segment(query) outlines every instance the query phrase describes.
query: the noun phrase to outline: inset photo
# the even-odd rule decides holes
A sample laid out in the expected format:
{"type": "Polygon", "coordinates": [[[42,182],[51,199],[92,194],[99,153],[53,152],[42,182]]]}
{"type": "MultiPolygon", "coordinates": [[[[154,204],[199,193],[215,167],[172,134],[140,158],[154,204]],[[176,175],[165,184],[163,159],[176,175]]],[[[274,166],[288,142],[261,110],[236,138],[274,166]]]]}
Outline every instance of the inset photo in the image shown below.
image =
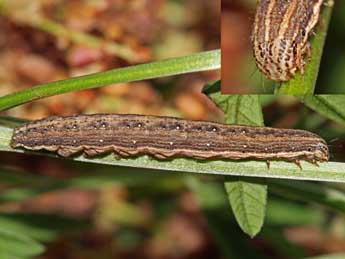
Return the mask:
{"type": "Polygon", "coordinates": [[[221,89],[223,94],[288,94],[293,95],[318,94],[345,94],[345,32],[344,28],[345,22],[343,15],[345,11],[345,2],[329,0],[310,1],[306,0],[279,1],[259,0],[222,0],[221,7],[221,46],[222,52],[221,69],[221,89]]]}

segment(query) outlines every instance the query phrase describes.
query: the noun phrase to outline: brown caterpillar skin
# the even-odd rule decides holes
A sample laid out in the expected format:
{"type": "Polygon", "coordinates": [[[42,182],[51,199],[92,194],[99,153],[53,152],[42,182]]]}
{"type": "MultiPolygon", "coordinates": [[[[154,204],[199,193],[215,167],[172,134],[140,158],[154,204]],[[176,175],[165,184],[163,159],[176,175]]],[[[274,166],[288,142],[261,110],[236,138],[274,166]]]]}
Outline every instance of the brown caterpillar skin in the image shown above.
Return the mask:
{"type": "Polygon", "coordinates": [[[269,79],[279,81],[287,81],[291,79],[299,69],[304,74],[304,56],[310,53],[310,48],[308,39],[319,19],[319,14],[323,0],[259,0],[257,6],[252,36],[254,56],[258,67],[269,79]]]}
{"type": "Polygon", "coordinates": [[[230,125],[204,121],[196,121],[167,117],[136,115],[102,114],[81,115],[62,117],[55,116],[27,123],[15,128],[11,143],[12,148],[22,147],[31,150],[46,150],[56,152],[60,155],[66,157],[83,151],[88,157],[109,152],[113,152],[121,157],[145,154],[161,159],[178,156],[200,159],[218,158],[235,159],[284,160],[297,162],[301,159],[314,163],[318,161],[327,161],[329,157],[327,143],[317,135],[303,130],[283,129],[230,125]]]}

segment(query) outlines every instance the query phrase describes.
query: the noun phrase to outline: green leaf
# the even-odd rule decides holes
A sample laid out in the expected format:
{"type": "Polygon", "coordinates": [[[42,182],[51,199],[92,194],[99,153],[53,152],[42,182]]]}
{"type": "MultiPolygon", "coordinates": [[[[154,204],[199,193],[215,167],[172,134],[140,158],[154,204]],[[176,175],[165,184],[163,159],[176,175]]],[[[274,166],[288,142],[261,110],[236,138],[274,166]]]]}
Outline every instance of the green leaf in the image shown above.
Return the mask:
{"type": "Polygon", "coordinates": [[[0,111],[4,110],[35,100],[45,97],[56,95],[73,91],[93,88],[116,83],[135,81],[160,77],[169,76],[207,70],[220,69],[220,50],[213,50],[192,55],[168,59],[160,61],[127,67],[87,75],[48,83],[26,89],[1,97],[0,98],[0,111]]]}
{"type": "Polygon", "coordinates": [[[342,125],[345,125],[345,95],[308,95],[304,96],[297,96],[305,105],[326,117],[337,122],[342,125]]]}
{"type": "MultiPolygon", "coordinates": [[[[254,179],[241,178],[235,178],[224,184],[228,194],[228,198],[236,219],[244,232],[253,237],[259,232],[264,222],[267,193],[267,186],[263,180],[258,179],[253,183],[254,179]]],[[[223,95],[218,92],[216,92],[209,95],[212,100],[225,112],[225,123],[232,124],[263,126],[263,116],[261,110],[260,100],[258,95],[223,95]]]]}
{"type": "Polygon", "coordinates": [[[267,195],[267,185],[263,184],[262,180],[258,179],[241,178],[232,180],[225,182],[225,186],[228,196],[229,200],[237,221],[241,227],[244,232],[253,237],[259,232],[263,225],[265,214],[266,203],[267,195]]]}
{"type": "Polygon", "coordinates": [[[8,230],[0,229],[0,258],[22,258],[35,256],[41,254],[44,250],[43,246],[32,239],[28,237],[15,232],[12,232],[8,230]]]}
{"type": "Polygon", "coordinates": [[[261,106],[259,100],[259,95],[223,95],[219,92],[210,93],[209,96],[219,108],[223,110],[225,114],[225,124],[237,124],[257,126],[263,126],[263,118],[261,110],[261,106]]]}
{"type": "Polygon", "coordinates": [[[311,37],[310,43],[311,47],[311,55],[307,58],[305,67],[304,68],[304,74],[298,73],[295,77],[288,81],[283,83],[279,88],[276,88],[276,94],[285,95],[310,95],[314,93],[316,83],[321,59],[324,45],[327,34],[328,27],[333,9],[333,5],[323,5],[321,11],[320,20],[315,30],[315,36],[311,37]]]}

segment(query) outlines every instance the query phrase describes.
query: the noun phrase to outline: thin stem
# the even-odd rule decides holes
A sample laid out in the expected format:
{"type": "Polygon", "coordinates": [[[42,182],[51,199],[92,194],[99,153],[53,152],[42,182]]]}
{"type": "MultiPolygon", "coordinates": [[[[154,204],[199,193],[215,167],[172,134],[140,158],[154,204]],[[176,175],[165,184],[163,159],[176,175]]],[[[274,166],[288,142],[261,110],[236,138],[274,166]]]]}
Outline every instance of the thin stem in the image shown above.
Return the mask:
{"type": "Polygon", "coordinates": [[[220,50],[213,50],[182,57],[173,58],[155,62],[122,68],[87,75],[48,83],[20,91],[0,97],[0,111],[8,109],[28,102],[42,98],[65,93],[73,91],[94,88],[115,83],[127,82],[181,74],[208,70],[219,69],[220,67],[220,50]]]}

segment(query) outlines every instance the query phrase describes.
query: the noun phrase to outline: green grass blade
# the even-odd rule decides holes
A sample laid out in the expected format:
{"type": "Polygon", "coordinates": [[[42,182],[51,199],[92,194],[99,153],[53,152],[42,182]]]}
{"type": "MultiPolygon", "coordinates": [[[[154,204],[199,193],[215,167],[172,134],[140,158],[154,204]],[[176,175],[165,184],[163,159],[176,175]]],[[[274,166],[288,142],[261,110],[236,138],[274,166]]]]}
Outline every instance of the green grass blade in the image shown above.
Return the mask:
{"type": "Polygon", "coordinates": [[[297,96],[305,105],[321,114],[326,117],[339,123],[340,124],[345,126],[345,95],[308,95],[306,96],[297,96]]]}
{"type": "Polygon", "coordinates": [[[306,64],[304,68],[304,74],[302,75],[299,73],[292,79],[282,84],[280,87],[276,88],[276,94],[283,95],[302,95],[313,94],[315,87],[319,70],[320,63],[322,55],[324,45],[327,34],[328,27],[333,9],[333,5],[324,5],[323,4],[319,22],[315,30],[315,36],[312,36],[310,41],[311,47],[311,54],[309,58],[306,58],[306,64]]]}
{"type": "MultiPolygon", "coordinates": [[[[345,163],[333,162],[322,163],[318,166],[302,161],[301,165],[304,170],[300,170],[295,164],[282,161],[274,161],[270,163],[270,168],[268,169],[266,163],[261,161],[236,161],[214,160],[207,161],[203,160],[196,160],[184,158],[178,158],[170,160],[161,161],[144,156],[133,158],[126,158],[116,159],[111,153],[110,155],[90,159],[83,156],[68,158],[77,161],[100,164],[138,168],[137,173],[141,173],[142,168],[160,170],[161,173],[178,172],[196,173],[201,174],[219,175],[242,176],[261,177],[287,179],[302,180],[327,181],[332,182],[345,182],[345,163]]],[[[19,149],[12,149],[9,145],[13,132],[12,128],[0,125],[0,151],[5,151],[31,154],[32,153],[57,157],[57,155],[46,152],[32,152],[19,149]]]]}
{"type": "Polygon", "coordinates": [[[188,73],[208,70],[219,69],[220,67],[220,50],[213,50],[182,57],[172,58],[160,61],[133,66],[111,70],[103,72],[72,78],[48,83],[27,89],[22,90],[5,96],[0,97],[0,111],[4,110],[35,100],[46,97],[79,90],[94,88],[115,83],[119,83],[142,80],[188,73]]]}

